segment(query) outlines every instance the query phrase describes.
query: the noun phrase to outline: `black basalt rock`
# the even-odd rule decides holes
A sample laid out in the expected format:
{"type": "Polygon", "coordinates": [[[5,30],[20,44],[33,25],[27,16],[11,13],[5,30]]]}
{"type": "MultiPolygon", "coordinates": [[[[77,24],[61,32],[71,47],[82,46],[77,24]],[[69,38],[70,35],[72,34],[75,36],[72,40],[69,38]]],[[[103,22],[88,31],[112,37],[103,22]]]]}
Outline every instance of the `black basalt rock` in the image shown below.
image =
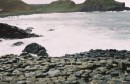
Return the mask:
{"type": "Polygon", "coordinates": [[[33,33],[28,33],[24,30],[17,28],[19,27],[9,25],[4,23],[0,23],[0,38],[7,39],[20,39],[34,37],[38,37],[40,36],[33,33]]]}
{"type": "Polygon", "coordinates": [[[32,44],[27,45],[23,51],[21,52],[24,52],[33,54],[37,54],[39,56],[48,56],[48,55],[45,48],[42,46],[36,43],[30,43],[32,44]]]}

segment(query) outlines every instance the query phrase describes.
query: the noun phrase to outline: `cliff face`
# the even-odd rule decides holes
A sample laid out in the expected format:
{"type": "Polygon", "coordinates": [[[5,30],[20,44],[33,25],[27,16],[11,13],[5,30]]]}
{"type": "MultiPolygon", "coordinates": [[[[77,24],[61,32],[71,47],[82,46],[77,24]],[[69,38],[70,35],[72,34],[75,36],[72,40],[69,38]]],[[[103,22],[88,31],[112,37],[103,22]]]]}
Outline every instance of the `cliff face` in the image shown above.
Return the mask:
{"type": "Polygon", "coordinates": [[[0,0],[0,8],[1,12],[13,12],[17,11],[30,10],[31,8],[29,5],[20,0],[0,0]]]}
{"type": "Polygon", "coordinates": [[[48,9],[46,10],[53,11],[57,12],[57,11],[61,12],[70,11],[76,6],[75,2],[74,2],[70,0],[57,0],[59,1],[55,1],[51,3],[48,5],[48,9]]]}
{"type": "Polygon", "coordinates": [[[125,3],[118,2],[114,0],[86,0],[84,3],[80,4],[81,10],[82,11],[121,11],[126,9],[125,4],[125,3]]]}
{"type": "Polygon", "coordinates": [[[46,10],[53,12],[81,12],[96,11],[118,11],[129,10],[130,8],[126,7],[125,8],[125,3],[118,2],[114,0],[86,0],[84,3],[80,4],[74,4],[76,3],[70,0],[57,0],[59,1],[55,1],[49,4],[46,10]]]}
{"type": "Polygon", "coordinates": [[[62,6],[61,7],[65,6],[68,7],[72,7],[76,5],[75,2],[74,2],[70,0],[57,0],[59,1],[55,1],[49,4],[52,6],[58,7],[62,6]]]}

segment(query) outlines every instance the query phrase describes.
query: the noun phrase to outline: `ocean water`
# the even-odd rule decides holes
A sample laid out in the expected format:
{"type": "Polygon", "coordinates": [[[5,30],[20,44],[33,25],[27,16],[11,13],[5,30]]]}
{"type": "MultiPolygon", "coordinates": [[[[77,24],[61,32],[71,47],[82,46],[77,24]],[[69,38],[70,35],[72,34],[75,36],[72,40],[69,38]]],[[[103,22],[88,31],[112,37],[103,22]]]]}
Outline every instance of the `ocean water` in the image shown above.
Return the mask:
{"type": "Polygon", "coordinates": [[[25,15],[17,16],[13,16],[2,18],[0,18],[0,23],[6,23],[12,25],[17,26],[23,29],[25,29],[29,27],[33,27],[34,28],[32,32],[41,35],[43,35],[43,37],[33,38],[20,39],[12,40],[3,40],[0,44],[0,55],[11,54],[20,54],[25,47],[27,45],[34,42],[38,43],[46,48],[49,55],[54,57],[55,56],[62,56],[66,54],[69,54],[82,52],[87,51],[91,49],[117,49],[121,50],[123,49],[130,50],[130,11],[125,11],[121,12],[95,12],[85,13],[80,12],[74,13],[59,13],[41,14],[25,15]],[[12,46],[13,43],[17,42],[20,41],[24,42],[24,44],[20,46],[12,46]],[[54,31],[49,31],[50,29],[54,29],[54,31]]]}

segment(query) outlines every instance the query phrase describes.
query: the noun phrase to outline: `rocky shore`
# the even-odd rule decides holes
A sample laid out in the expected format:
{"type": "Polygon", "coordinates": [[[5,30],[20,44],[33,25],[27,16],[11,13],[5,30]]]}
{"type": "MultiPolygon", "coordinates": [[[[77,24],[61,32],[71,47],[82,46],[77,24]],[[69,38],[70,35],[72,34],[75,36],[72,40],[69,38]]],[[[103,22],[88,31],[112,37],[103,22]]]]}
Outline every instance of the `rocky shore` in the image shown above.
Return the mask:
{"type": "Polygon", "coordinates": [[[129,51],[121,50],[123,51],[113,50],[90,50],[89,52],[63,56],[61,57],[55,57],[41,56],[37,56],[37,57],[33,55],[28,53],[19,55],[8,55],[0,57],[0,84],[130,84],[130,56],[129,51]],[[90,54],[85,54],[88,53],[90,54]],[[91,57],[90,55],[91,53],[91,57]]]}
{"type": "MultiPolygon", "coordinates": [[[[0,56],[0,84],[130,84],[130,51],[124,50],[117,50],[113,49],[105,50],[98,49],[96,50],[92,50],[84,52],[73,54],[66,54],[65,56],[57,57],[49,57],[49,55],[44,47],[36,43],[32,43],[28,45],[27,45],[20,55],[16,55],[12,54],[3,56],[0,56]]],[[[33,37],[38,37],[38,35],[32,34],[30,33],[32,28],[31,29],[23,30],[16,28],[18,27],[8,25],[6,24],[0,23],[0,28],[1,32],[0,34],[0,38],[7,39],[19,39],[33,37]]],[[[23,42],[18,42],[13,44],[15,46],[19,46],[23,44],[23,42]]]]}
{"type": "MultiPolygon", "coordinates": [[[[4,39],[18,39],[29,38],[34,37],[38,37],[40,36],[33,33],[27,32],[29,31],[29,29],[24,30],[19,28],[15,26],[9,25],[5,23],[0,23],[0,40],[1,38],[4,39]]],[[[30,28],[30,32],[31,30],[30,28]]]]}

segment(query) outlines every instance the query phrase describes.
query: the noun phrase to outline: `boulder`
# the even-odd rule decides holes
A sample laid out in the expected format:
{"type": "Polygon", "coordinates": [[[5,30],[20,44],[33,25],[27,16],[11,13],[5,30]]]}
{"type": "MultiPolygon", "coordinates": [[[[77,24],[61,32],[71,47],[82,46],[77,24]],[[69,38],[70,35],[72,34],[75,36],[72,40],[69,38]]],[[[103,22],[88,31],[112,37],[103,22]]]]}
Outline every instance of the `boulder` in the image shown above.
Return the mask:
{"type": "Polygon", "coordinates": [[[48,55],[45,48],[42,46],[36,43],[30,43],[32,44],[27,45],[23,51],[21,52],[24,52],[33,54],[37,54],[39,56],[48,56],[48,55]]]}
{"type": "Polygon", "coordinates": [[[55,31],[55,29],[50,29],[47,31],[55,31]]]}
{"type": "Polygon", "coordinates": [[[14,42],[13,46],[19,46],[25,43],[22,42],[20,41],[15,43],[14,42]]]}
{"type": "Polygon", "coordinates": [[[112,77],[119,76],[119,71],[112,71],[111,74],[112,77]]]}
{"type": "Polygon", "coordinates": [[[4,23],[0,23],[0,38],[7,39],[18,39],[27,38],[34,37],[38,37],[40,36],[35,34],[31,33],[33,34],[29,33],[28,33],[24,30],[17,28],[19,27],[9,25],[4,23]]]}
{"type": "Polygon", "coordinates": [[[60,73],[60,70],[50,70],[47,72],[50,76],[51,77],[52,77],[60,75],[61,71],[60,73]]]}

